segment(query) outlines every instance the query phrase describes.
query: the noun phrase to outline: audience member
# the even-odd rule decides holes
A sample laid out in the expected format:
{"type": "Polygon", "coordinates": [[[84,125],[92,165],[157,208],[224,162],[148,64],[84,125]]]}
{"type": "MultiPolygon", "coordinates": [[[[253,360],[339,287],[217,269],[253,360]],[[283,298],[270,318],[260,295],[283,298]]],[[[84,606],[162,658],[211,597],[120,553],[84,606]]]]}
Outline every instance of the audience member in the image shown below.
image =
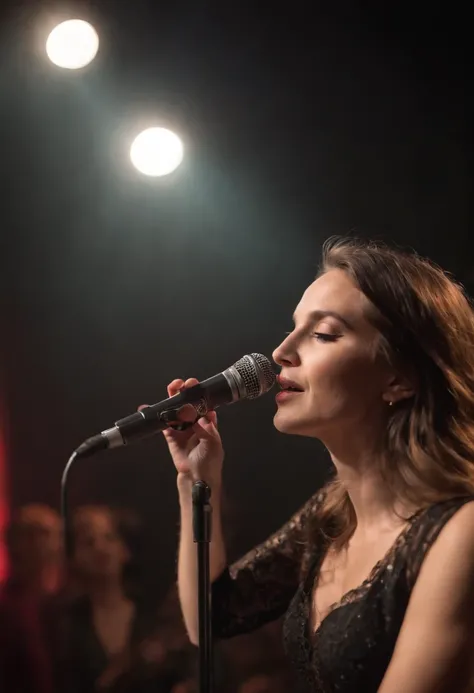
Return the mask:
{"type": "Polygon", "coordinates": [[[73,529],[72,576],[81,593],[67,609],[64,635],[65,649],[62,665],[64,689],[71,693],[83,693],[91,691],[124,692],[128,693],[169,692],[174,684],[186,675],[186,665],[177,652],[170,656],[168,643],[159,633],[156,610],[150,608],[140,589],[140,525],[132,515],[117,512],[103,506],[85,506],[74,514],[73,529]]]}
{"type": "Polygon", "coordinates": [[[11,571],[9,577],[0,590],[0,690],[10,693],[51,693],[53,689],[53,674],[46,615],[49,598],[56,594],[61,585],[63,564],[62,524],[58,513],[46,505],[32,504],[21,508],[15,513],[7,530],[7,546],[11,571]]]}

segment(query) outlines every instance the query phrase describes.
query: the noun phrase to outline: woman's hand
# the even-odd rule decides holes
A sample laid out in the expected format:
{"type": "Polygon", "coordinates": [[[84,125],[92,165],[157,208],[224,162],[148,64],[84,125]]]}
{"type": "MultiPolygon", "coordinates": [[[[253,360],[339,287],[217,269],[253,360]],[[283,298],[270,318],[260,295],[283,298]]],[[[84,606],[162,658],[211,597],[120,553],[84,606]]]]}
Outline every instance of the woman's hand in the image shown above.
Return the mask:
{"type": "MultiPolygon", "coordinates": [[[[180,431],[169,428],[163,432],[172,458],[178,473],[178,484],[182,481],[191,479],[192,481],[203,480],[211,486],[220,485],[224,452],[220,435],[217,428],[217,419],[215,411],[211,411],[206,416],[201,418],[188,429],[180,431]]],[[[189,379],[185,381],[177,379],[169,384],[167,390],[170,397],[174,396],[184,389],[198,384],[197,379],[189,379]]],[[[178,413],[179,421],[186,422],[195,421],[195,409],[190,405],[184,405],[178,413]]]]}

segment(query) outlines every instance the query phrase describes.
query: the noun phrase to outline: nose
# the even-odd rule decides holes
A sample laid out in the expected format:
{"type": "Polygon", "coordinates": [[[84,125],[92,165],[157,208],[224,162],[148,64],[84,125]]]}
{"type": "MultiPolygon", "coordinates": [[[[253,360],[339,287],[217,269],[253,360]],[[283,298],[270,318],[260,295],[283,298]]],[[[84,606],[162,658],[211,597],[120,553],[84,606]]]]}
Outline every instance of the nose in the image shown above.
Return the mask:
{"type": "Polygon", "coordinates": [[[293,334],[289,334],[277,348],[273,351],[272,357],[276,364],[282,367],[297,366],[301,363],[296,348],[292,335],[293,334]]]}

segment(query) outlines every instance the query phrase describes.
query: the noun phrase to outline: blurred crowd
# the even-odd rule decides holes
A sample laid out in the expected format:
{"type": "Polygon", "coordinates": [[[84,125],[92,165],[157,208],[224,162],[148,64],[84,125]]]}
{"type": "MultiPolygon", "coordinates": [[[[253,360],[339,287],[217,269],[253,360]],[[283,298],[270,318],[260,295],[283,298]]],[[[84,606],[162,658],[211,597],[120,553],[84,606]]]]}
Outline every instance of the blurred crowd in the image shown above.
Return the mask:
{"type": "MultiPolygon", "coordinates": [[[[197,693],[197,650],[189,642],[183,625],[175,586],[171,585],[167,598],[159,606],[143,589],[140,557],[145,549],[141,524],[134,513],[102,506],[82,506],[71,517],[70,556],[65,556],[61,518],[52,508],[41,504],[31,504],[20,509],[12,518],[5,539],[8,549],[10,570],[8,579],[0,587],[0,692],[12,693],[197,693]]],[[[250,636],[233,639],[216,645],[215,660],[216,693],[283,693],[290,688],[281,648],[278,622],[250,636]]]]}

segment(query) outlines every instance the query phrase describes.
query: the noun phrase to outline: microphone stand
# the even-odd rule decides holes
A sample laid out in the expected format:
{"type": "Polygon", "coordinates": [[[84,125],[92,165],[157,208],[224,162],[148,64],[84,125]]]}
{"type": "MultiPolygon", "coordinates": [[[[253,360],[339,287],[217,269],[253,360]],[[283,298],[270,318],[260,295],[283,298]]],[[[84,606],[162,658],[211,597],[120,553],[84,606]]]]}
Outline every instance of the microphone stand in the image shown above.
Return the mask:
{"type": "MultiPolygon", "coordinates": [[[[193,483],[192,492],[193,522],[193,539],[197,546],[198,568],[198,603],[199,637],[199,693],[213,693],[213,660],[211,606],[210,559],[211,524],[212,510],[210,503],[211,489],[203,480],[198,480],[193,483]]],[[[191,426],[191,422],[179,422],[177,409],[171,409],[160,413],[160,419],[165,423],[176,430],[185,430],[191,426]]]]}
{"type": "Polygon", "coordinates": [[[212,625],[211,616],[210,554],[211,526],[212,509],[210,503],[211,490],[205,482],[199,480],[193,483],[192,492],[193,518],[193,529],[194,541],[197,545],[198,565],[198,605],[199,627],[199,693],[212,693],[213,687],[212,625]]]}
{"type": "MultiPolygon", "coordinates": [[[[213,659],[212,636],[211,603],[210,560],[211,525],[212,509],[210,504],[211,490],[203,480],[198,480],[193,483],[192,492],[193,524],[193,539],[197,546],[198,568],[198,598],[199,642],[199,693],[213,693],[213,659]]],[[[165,423],[178,431],[185,430],[191,426],[191,422],[178,422],[178,409],[171,409],[160,413],[160,419],[165,423]]]]}

